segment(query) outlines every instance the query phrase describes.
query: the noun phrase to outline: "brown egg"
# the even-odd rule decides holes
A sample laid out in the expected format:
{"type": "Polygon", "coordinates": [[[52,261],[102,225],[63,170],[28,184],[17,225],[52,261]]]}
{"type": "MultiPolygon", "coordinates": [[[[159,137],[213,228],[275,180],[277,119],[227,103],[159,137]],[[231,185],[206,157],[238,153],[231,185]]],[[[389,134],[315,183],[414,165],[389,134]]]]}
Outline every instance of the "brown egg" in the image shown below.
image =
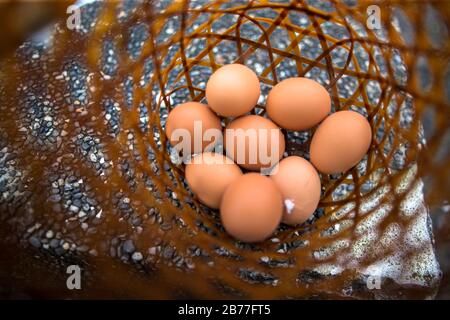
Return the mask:
{"type": "Polygon", "coordinates": [[[345,172],[357,164],[364,156],[367,152],[370,146],[372,138],[372,133],[370,124],[364,116],[354,111],[338,111],[326,118],[320,125],[313,136],[310,147],[310,158],[312,163],[320,172],[330,174],[345,172]]]}
{"type": "Polygon", "coordinates": [[[248,115],[236,119],[226,126],[224,138],[224,142],[226,154],[238,164],[244,168],[250,170],[258,170],[271,167],[277,163],[284,153],[285,147],[285,139],[280,129],[270,120],[260,116],[254,115],[248,115]]]}
{"type": "Polygon", "coordinates": [[[169,113],[166,124],[166,134],[172,146],[177,146],[178,150],[185,147],[190,147],[190,154],[199,153],[205,150],[208,146],[212,145],[216,142],[216,138],[208,139],[204,136],[207,130],[217,130],[216,134],[219,134],[220,138],[222,129],[220,120],[208,106],[197,102],[187,102],[177,106],[169,113]],[[180,138],[179,134],[183,134],[184,135],[180,138]]]}
{"type": "Polygon", "coordinates": [[[299,77],[286,79],[277,84],[270,92],[267,99],[266,109],[269,117],[281,127],[290,130],[306,130],[316,125],[326,117],[331,109],[331,101],[330,96],[325,88],[317,82],[310,79],[299,77]]]}
{"type": "Polygon", "coordinates": [[[282,221],[287,224],[292,225],[303,223],[313,214],[317,207],[320,200],[321,192],[321,183],[320,178],[315,168],[306,160],[297,156],[290,156],[280,161],[280,162],[274,170],[274,174],[270,176],[277,186],[283,197],[284,205],[284,209],[282,221]]]}
{"type": "Polygon", "coordinates": [[[261,175],[257,173],[249,173],[243,175],[230,184],[226,190],[223,196],[220,208],[222,222],[225,229],[230,235],[239,240],[246,242],[257,242],[262,241],[270,237],[280,223],[283,208],[282,201],[282,197],[275,184],[270,178],[261,175]]]}
{"type": "Polygon", "coordinates": [[[260,86],[258,78],[252,70],[241,64],[230,64],[222,67],[214,72],[207,83],[206,90],[206,98],[209,106],[219,115],[227,117],[234,117],[242,115],[248,112],[254,108],[259,98],[260,92],[260,86]]]}
{"type": "Polygon", "coordinates": [[[219,208],[223,194],[228,185],[242,175],[241,169],[230,159],[221,154],[209,152],[207,152],[193,157],[186,167],[185,174],[187,182],[193,192],[199,199],[204,204],[214,209],[219,208]]]}

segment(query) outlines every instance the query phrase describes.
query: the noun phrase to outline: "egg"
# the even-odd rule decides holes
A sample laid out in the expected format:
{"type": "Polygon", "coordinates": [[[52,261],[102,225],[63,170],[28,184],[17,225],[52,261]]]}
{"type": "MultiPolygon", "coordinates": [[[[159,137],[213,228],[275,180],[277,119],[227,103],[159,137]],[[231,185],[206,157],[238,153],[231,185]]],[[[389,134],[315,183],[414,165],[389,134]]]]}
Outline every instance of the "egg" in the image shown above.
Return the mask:
{"type": "Polygon", "coordinates": [[[371,127],[367,119],[362,115],[354,111],[339,111],[331,115],[324,120],[317,129],[313,136],[310,147],[310,159],[312,163],[320,172],[328,174],[333,174],[345,172],[357,164],[364,156],[367,152],[370,146],[372,138],[372,132],[371,127]]]}
{"type": "Polygon", "coordinates": [[[209,106],[218,114],[225,117],[234,117],[242,115],[248,112],[254,108],[260,96],[260,85],[257,75],[249,68],[241,64],[230,64],[222,67],[213,73],[206,85],[206,98],[209,106]]]}
{"type": "Polygon", "coordinates": [[[306,160],[297,156],[290,156],[280,161],[280,162],[274,170],[274,174],[270,176],[282,194],[284,204],[284,208],[282,221],[289,225],[295,225],[303,223],[313,214],[317,207],[320,200],[321,192],[321,183],[320,178],[315,168],[306,160]]]}
{"type": "Polygon", "coordinates": [[[253,115],[247,115],[238,118],[229,123],[225,128],[224,143],[226,154],[239,165],[246,169],[254,171],[270,168],[277,163],[284,153],[285,147],[285,138],[278,126],[268,119],[261,116],[253,115]]]}
{"type": "Polygon", "coordinates": [[[203,203],[211,208],[219,208],[222,197],[228,185],[241,176],[243,171],[229,158],[221,154],[209,152],[205,152],[205,153],[194,156],[186,166],[185,175],[187,182],[192,191],[199,199],[203,203]]]}
{"type": "Polygon", "coordinates": [[[267,98],[266,109],[268,116],[277,124],[281,127],[288,130],[304,130],[309,129],[316,125],[326,117],[331,109],[331,99],[329,94],[325,88],[317,82],[303,77],[296,77],[283,80],[273,87],[267,98]]]}
{"type": "Polygon", "coordinates": [[[183,149],[187,154],[200,153],[209,147],[219,142],[222,138],[222,128],[220,119],[208,106],[197,102],[187,102],[177,106],[171,110],[168,116],[166,124],[166,134],[172,146],[176,146],[178,150],[183,149]],[[208,133],[215,132],[215,134],[205,135],[208,133]]]}
{"type": "Polygon", "coordinates": [[[271,236],[279,224],[281,219],[283,210],[282,197],[274,182],[269,178],[256,173],[249,173],[241,176],[231,183],[226,190],[223,196],[220,207],[220,211],[222,223],[225,229],[230,235],[239,240],[246,242],[259,242],[264,240],[271,236]]]}

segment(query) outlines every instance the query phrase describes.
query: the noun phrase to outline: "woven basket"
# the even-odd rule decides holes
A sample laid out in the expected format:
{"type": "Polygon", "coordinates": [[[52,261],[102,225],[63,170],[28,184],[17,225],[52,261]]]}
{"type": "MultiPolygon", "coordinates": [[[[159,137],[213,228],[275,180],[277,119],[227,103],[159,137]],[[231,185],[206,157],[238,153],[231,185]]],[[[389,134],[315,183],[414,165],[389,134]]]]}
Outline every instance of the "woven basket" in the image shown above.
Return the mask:
{"type": "MultiPolygon", "coordinates": [[[[6,192],[0,200],[3,221],[10,222],[2,234],[9,241],[22,244],[57,269],[77,262],[86,270],[88,296],[159,298],[368,298],[433,297],[441,275],[433,250],[427,206],[448,199],[449,181],[448,132],[449,88],[449,10],[447,2],[379,1],[381,28],[370,28],[374,12],[367,8],[371,3],[346,1],[131,1],[89,4],[81,9],[82,27],[69,31],[63,21],[56,26],[48,42],[30,42],[18,49],[14,62],[3,66],[1,105],[0,140],[5,156],[3,167],[23,173],[8,183],[19,186],[16,193],[6,192]],[[297,228],[281,226],[272,238],[255,246],[234,241],[222,228],[218,213],[201,205],[188,188],[184,178],[184,168],[164,137],[164,127],[168,112],[180,102],[204,101],[206,80],[219,66],[234,62],[246,64],[259,75],[263,95],[253,113],[263,114],[267,94],[276,83],[288,77],[304,76],[322,83],[331,93],[333,110],[353,109],[368,117],[374,136],[369,152],[358,166],[340,175],[321,175],[323,193],[319,208],[311,219],[297,228]],[[424,200],[423,180],[428,191],[424,200]]],[[[287,132],[287,154],[308,157],[309,142],[314,130],[303,132],[287,132]]]]}

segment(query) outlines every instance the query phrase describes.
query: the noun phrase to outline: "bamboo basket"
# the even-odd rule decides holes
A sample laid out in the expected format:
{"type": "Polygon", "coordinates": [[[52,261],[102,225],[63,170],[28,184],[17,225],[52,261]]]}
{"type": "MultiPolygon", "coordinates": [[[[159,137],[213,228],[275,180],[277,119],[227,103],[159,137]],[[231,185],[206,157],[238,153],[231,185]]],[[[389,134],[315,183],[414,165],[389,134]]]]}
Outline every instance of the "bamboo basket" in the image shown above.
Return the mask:
{"type": "MultiPolygon", "coordinates": [[[[20,177],[9,175],[8,186],[18,185],[15,191],[5,190],[0,201],[2,216],[2,238],[9,243],[19,243],[26,253],[17,264],[40,264],[58,271],[71,264],[80,264],[87,274],[85,297],[196,298],[426,298],[435,296],[442,275],[434,253],[428,207],[448,200],[449,180],[449,31],[450,11],[446,1],[233,1],[116,1],[86,5],[81,8],[82,26],[70,31],[61,20],[42,43],[31,41],[20,47],[9,63],[2,63],[0,138],[4,169],[20,171],[20,177]],[[256,72],[262,85],[262,97],[253,113],[264,114],[265,99],[271,87],[286,77],[305,76],[322,83],[331,94],[333,111],[351,109],[366,115],[375,134],[368,154],[356,167],[340,175],[322,175],[322,195],[320,206],[311,219],[296,228],[281,226],[270,240],[255,246],[234,241],[222,228],[217,212],[202,206],[191,193],[184,179],[184,168],[170,148],[163,130],[168,112],[179,103],[191,100],[204,101],[206,80],[218,67],[233,62],[245,64],[256,72]],[[374,12],[367,8],[375,3],[380,11],[380,27],[370,25],[374,12]]],[[[307,157],[312,130],[305,132],[287,132],[287,154],[307,157]]],[[[55,279],[47,288],[60,288],[55,279]]]]}

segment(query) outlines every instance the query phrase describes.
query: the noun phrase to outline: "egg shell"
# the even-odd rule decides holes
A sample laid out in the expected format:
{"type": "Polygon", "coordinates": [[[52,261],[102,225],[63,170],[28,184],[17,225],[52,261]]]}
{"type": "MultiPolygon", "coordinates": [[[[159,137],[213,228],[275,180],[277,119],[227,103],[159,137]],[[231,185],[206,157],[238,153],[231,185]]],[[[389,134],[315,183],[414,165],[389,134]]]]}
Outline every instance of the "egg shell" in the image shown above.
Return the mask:
{"type": "Polygon", "coordinates": [[[364,116],[354,111],[338,111],[326,118],[317,129],[313,136],[310,147],[310,158],[312,163],[320,172],[328,174],[335,174],[345,172],[357,164],[364,156],[367,152],[370,146],[372,138],[372,132],[370,124],[364,116]]]}
{"type": "Polygon", "coordinates": [[[234,117],[242,115],[250,111],[255,107],[260,95],[260,84],[257,75],[249,68],[241,64],[230,64],[222,67],[215,71],[207,82],[206,89],[206,98],[209,106],[219,115],[227,117],[234,117]]]}
{"type": "Polygon", "coordinates": [[[211,129],[222,130],[221,122],[219,118],[207,105],[196,102],[187,102],[177,106],[171,110],[168,116],[166,124],[166,134],[172,146],[178,145],[179,141],[175,139],[174,131],[177,129],[186,129],[190,133],[191,141],[191,154],[200,153],[212,143],[202,137],[206,130],[211,129]],[[194,135],[194,129],[195,121],[200,121],[202,129],[200,136],[194,135]],[[195,139],[200,139],[201,144],[195,145],[195,139]]]}
{"type": "Polygon", "coordinates": [[[304,130],[309,129],[316,125],[326,117],[331,109],[331,99],[329,94],[325,88],[317,82],[308,78],[298,77],[286,79],[275,85],[269,93],[267,100],[266,109],[268,116],[277,124],[284,129],[293,130],[304,130]]]}
{"type": "Polygon", "coordinates": [[[280,222],[283,210],[282,197],[274,182],[269,178],[256,173],[249,173],[243,175],[230,184],[226,190],[223,196],[220,208],[222,224],[227,232],[236,239],[246,242],[260,242],[270,237],[276,229],[280,222]]]}
{"type": "Polygon", "coordinates": [[[253,115],[247,115],[236,119],[231,122],[226,126],[224,138],[224,144],[227,155],[242,167],[249,170],[256,171],[266,168],[269,168],[276,164],[282,157],[285,150],[285,139],[279,127],[270,120],[261,116],[253,115]],[[273,144],[279,151],[272,156],[271,149],[273,144]],[[265,162],[260,153],[268,156],[269,163],[263,163],[265,162]],[[276,137],[272,138],[272,130],[277,130],[276,137]],[[261,133],[265,131],[265,136],[261,133]],[[255,135],[251,135],[254,131],[255,135]]]}
{"type": "Polygon", "coordinates": [[[274,170],[275,173],[269,177],[275,182],[283,197],[284,208],[282,221],[289,225],[295,225],[303,223],[313,214],[317,207],[320,200],[321,192],[321,183],[320,178],[315,168],[306,160],[297,156],[290,156],[280,161],[280,162],[274,170]]]}
{"type": "Polygon", "coordinates": [[[219,208],[222,197],[228,185],[242,175],[241,169],[229,158],[221,154],[209,152],[205,152],[205,153],[194,156],[186,166],[185,175],[188,185],[201,202],[214,209],[219,208]]]}

